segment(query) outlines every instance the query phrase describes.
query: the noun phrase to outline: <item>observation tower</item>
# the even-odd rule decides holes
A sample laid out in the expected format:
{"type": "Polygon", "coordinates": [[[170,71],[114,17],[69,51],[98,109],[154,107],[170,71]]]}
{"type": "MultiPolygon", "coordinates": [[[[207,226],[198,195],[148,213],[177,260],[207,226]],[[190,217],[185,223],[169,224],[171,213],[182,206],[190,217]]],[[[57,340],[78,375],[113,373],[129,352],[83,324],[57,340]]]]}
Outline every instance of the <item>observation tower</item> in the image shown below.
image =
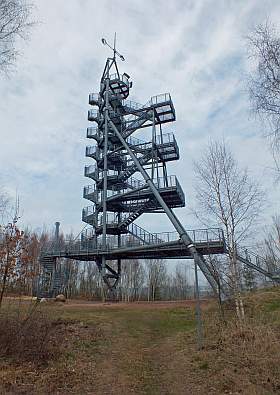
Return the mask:
{"type": "MultiPolygon", "coordinates": [[[[113,55],[107,58],[100,82],[99,92],[89,94],[89,104],[88,119],[90,123],[86,135],[90,143],[86,148],[86,156],[91,163],[85,166],[84,174],[91,184],[84,187],[83,196],[89,203],[82,211],[82,219],[88,226],[82,233],[80,240],[60,242],[57,230],[55,240],[44,247],[40,258],[43,268],[43,274],[41,280],[41,296],[52,296],[63,291],[64,278],[59,274],[57,258],[65,257],[82,261],[91,261],[97,264],[102,277],[109,290],[116,288],[121,275],[121,264],[123,259],[173,258],[194,259],[215,293],[218,286],[215,275],[203,255],[227,253],[222,230],[218,228],[194,230],[186,230],[173,209],[185,207],[185,196],[176,175],[168,175],[168,162],[179,160],[179,149],[175,136],[169,128],[176,118],[174,105],[170,93],[159,94],[149,98],[144,105],[130,100],[129,96],[133,85],[129,75],[120,71],[116,60],[124,60],[117,50],[102,39],[103,44],[111,47],[113,55]],[[161,220],[162,215],[168,216],[173,228],[171,232],[154,233],[152,228],[154,223],[161,220]],[[144,229],[135,222],[142,214],[152,218],[146,222],[151,224],[149,231],[144,229]],[[144,133],[148,138],[141,137],[144,133]]],[[[239,260],[266,275],[273,276],[264,269],[260,261],[243,256],[239,260]]]]}

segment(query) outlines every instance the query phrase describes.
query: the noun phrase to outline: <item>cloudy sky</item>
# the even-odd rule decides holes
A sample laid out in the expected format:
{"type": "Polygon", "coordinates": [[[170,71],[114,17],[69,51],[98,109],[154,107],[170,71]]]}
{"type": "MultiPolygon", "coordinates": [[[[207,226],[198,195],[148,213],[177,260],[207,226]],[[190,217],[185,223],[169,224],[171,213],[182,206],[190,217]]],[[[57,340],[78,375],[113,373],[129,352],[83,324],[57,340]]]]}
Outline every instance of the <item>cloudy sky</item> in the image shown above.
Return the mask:
{"type": "MultiPolygon", "coordinates": [[[[253,26],[265,21],[268,16],[277,26],[280,19],[280,2],[260,0],[232,1],[143,0],[139,1],[55,0],[35,0],[34,20],[40,21],[33,30],[29,43],[19,43],[23,53],[18,61],[17,70],[9,79],[1,75],[0,127],[0,182],[13,197],[18,190],[23,217],[21,222],[33,228],[51,227],[56,220],[60,221],[64,231],[78,233],[82,226],[81,209],[89,203],[82,199],[82,187],[90,182],[83,175],[83,166],[89,162],[84,156],[87,140],[85,136],[87,125],[88,93],[97,91],[105,60],[109,53],[108,48],[101,45],[101,37],[111,40],[117,31],[118,48],[127,60],[121,64],[121,70],[129,73],[134,83],[130,99],[145,103],[151,96],[170,91],[176,108],[177,122],[165,127],[165,131],[174,131],[180,147],[181,157],[180,161],[170,166],[169,174],[177,173],[186,194],[187,208],[176,211],[187,229],[198,226],[190,211],[195,205],[192,163],[200,154],[210,137],[217,139],[224,138],[242,167],[248,167],[250,174],[258,180],[269,193],[262,224],[269,221],[269,216],[279,210],[279,188],[275,184],[270,169],[273,165],[270,153],[262,136],[265,128],[251,115],[246,89],[246,77],[251,67],[246,50],[246,36],[253,26]]],[[[153,231],[172,230],[168,222],[156,216],[153,231]]],[[[149,222],[143,218],[142,222],[149,230],[149,222]]]]}

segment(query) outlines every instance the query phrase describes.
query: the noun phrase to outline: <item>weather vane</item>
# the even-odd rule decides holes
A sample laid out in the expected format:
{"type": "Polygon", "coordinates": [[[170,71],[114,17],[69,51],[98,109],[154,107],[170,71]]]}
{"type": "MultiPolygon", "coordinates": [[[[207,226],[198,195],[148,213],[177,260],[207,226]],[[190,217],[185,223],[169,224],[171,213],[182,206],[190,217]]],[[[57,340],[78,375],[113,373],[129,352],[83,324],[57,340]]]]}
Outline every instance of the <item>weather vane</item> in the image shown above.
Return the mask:
{"type": "Polygon", "coordinates": [[[119,53],[116,49],[116,32],[114,35],[114,47],[113,47],[107,43],[106,39],[102,38],[102,40],[101,40],[103,44],[103,45],[107,46],[106,45],[111,49],[113,50],[114,54],[113,58],[115,59],[115,56],[118,55],[122,61],[126,61],[125,60],[124,56],[119,53]]]}

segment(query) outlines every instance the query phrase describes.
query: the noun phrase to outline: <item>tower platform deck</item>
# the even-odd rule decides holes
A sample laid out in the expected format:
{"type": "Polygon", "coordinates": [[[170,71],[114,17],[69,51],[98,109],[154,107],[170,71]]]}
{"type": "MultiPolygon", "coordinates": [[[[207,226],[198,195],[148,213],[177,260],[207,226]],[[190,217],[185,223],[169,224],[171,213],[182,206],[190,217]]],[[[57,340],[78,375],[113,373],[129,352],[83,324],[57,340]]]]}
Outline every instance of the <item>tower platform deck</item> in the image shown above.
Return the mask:
{"type": "MultiPolygon", "coordinates": [[[[64,242],[59,245],[55,242],[51,242],[45,245],[41,257],[66,258],[74,259],[82,261],[95,261],[103,255],[106,255],[106,260],[124,259],[151,259],[164,258],[168,259],[179,258],[192,259],[190,252],[181,241],[177,232],[150,233],[137,225],[131,224],[129,231],[130,235],[121,235],[120,246],[118,246],[118,236],[107,236],[107,245],[105,251],[100,242],[99,244],[92,238],[88,238],[84,240],[72,242],[64,242]]],[[[187,231],[192,233],[195,245],[197,249],[202,255],[215,254],[224,254],[226,249],[222,229],[214,228],[212,229],[202,229],[187,231]]]]}
{"type": "MultiPolygon", "coordinates": [[[[64,249],[58,250],[49,250],[44,252],[43,257],[64,258],[62,257],[83,261],[95,261],[105,255],[107,260],[128,259],[175,259],[180,257],[182,259],[192,259],[190,252],[180,240],[172,242],[159,244],[152,244],[148,246],[130,247],[125,247],[105,250],[107,251],[105,253],[103,249],[86,248],[81,245],[72,246],[66,245],[64,249]]],[[[224,245],[218,242],[203,242],[195,244],[196,248],[202,255],[217,254],[221,254],[225,253],[224,245]]]]}

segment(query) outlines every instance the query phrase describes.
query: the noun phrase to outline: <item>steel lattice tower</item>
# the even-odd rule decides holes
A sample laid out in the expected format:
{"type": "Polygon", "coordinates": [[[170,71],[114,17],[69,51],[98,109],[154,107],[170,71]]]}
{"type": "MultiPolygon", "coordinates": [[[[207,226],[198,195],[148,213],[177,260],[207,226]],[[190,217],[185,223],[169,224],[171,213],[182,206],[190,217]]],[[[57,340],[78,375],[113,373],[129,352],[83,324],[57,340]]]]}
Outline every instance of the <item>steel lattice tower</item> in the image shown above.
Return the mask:
{"type": "MultiPolygon", "coordinates": [[[[185,199],[184,194],[176,176],[168,176],[166,162],[179,160],[179,149],[173,133],[164,134],[161,125],[175,121],[175,111],[170,94],[166,93],[154,96],[144,105],[128,101],[131,85],[129,74],[120,74],[116,60],[116,52],[114,47],[114,56],[107,59],[100,84],[100,90],[98,94],[90,94],[88,103],[97,108],[88,111],[88,120],[96,123],[97,126],[87,128],[87,137],[96,140],[96,145],[86,147],[86,156],[94,159],[97,164],[85,167],[85,176],[94,180],[96,184],[85,187],[83,196],[94,203],[83,210],[82,219],[93,227],[92,235],[86,235],[86,241],[91,237],[95,246],[102,245],[103,250],[107,248],[108,237],[116,236],[118,248],[129,243],[130,236],[137,239],[142,238],[149,243],[154,238],[153,242],[157,242],[156,236],[137,226],[134,221],[144,213],[163,212],[167,214],[192,255],[196,257],[202,270],[214,288],[213,279],[201,255],[197,253],[196,249],[188,235],[171,209],[185,206],[185,199]],[[133,134],[143,128],[151,127],[151,141],[145,141],[135,138],[133,134]]],[[[118,259],[117,271],[106,264],[106,255],[102,256],[97,262],[104,280],[110,288],[117,284],[121,271],[121,259],[118,259]],[[113,283],[108,279],[114,279],[113,283]]]]}
{"type": "MultiPolygon", "coordinates": [[[[95,261],[104,281],[111,290],[116,287],[121,275],[121,260],[137,258],[193,258],[214,291],[217,292],[217,282],[214,274],[203,255],[227,253],[222,230],[218,228],[186,231],[172,209],[185,206],[185,197],[177,177],[167,173],[167,162],[179,160],[179,149],[173,133],[163,131],[164,124],[168,124],[176,119],[174,106],[170,94],[166,93],[151,97],[145,105],[133,102],[128,99],[132,85],[128,74],[119,72],[117,56],[124,60],[113,45],[113,56],[107,59],[100,83],[99,93],[89,94],[89,104],[93,107],[88,112],[88,120],[95,125],[87,128],[87,137],[96,143],[86,147],[86,156],[95,162],[85,167],[84,175],[92,180],[92,184],[84,187],[83,197],[92,203],[82,211],[82,220],[90,226],[81,235],[81,240],[60,244],[57,230],[55,240],[45,247],[40,258],[43,268],[43,275],[41,281],[41,295],[53,296],[63,289],[63,280],[57,268],[56,259],[62,257],[86,261],[95,261]],[[164,213],[175,228],[175,232],[151,233],[134,223],[140,216],[147,213],[164,213]],[[137,139],[133,134],[145,128],[150,131],[150,140],[137,139]]],[[[246,256],[247,252],[237,258],[245,264],[271,278],[276,279],[275,275],[264,269],[260,257],[246,256]]],[[[103,43],[108,44],[103,38],[103,43]]]]}

